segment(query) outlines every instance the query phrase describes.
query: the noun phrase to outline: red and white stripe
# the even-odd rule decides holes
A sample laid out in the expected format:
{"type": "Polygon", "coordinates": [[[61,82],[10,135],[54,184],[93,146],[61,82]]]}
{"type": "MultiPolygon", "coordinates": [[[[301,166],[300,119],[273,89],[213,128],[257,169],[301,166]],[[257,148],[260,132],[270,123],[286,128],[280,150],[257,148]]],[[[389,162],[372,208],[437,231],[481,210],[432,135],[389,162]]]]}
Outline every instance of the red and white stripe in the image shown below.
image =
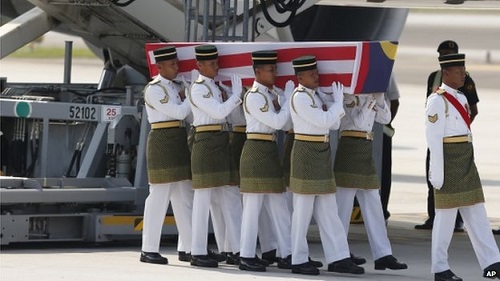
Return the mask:
{"type": "MultiPolygon", "coordinates": [[[[331,92],[330,85],[335,81],[342,82],[345,93],[353,93],[359,73],[362,49],[362,42],[301,42],[279,43],[207,43],[217,46],[219,55],[219,74],[215,79],[228,85],[233,74],[238,74],[242,78],[244,86],[251,86],[254,78],[251,55],[252,51],[265,50],[275,50],[278,54],[278,60],[277,65],[278,75],[276,83],[277,87],[284,87],[287,80],[292,80],[297,84],[296,78],[292,64],[292,60],[301,56],[314,55],[318,63],[318,68],[320,76],[320,86],[324,92],[331,92]]],[[[176,45],[179,63],[179,76],[184,76],[188,82],[191,78],[191,70],[196,68],[196,63],[194,47],[201,43],[195,42],[170,43],[152,44],[147,49],[148,60],[150,64],[151,76],[157,75],[152,50],[168,45],[176,45]]]]}

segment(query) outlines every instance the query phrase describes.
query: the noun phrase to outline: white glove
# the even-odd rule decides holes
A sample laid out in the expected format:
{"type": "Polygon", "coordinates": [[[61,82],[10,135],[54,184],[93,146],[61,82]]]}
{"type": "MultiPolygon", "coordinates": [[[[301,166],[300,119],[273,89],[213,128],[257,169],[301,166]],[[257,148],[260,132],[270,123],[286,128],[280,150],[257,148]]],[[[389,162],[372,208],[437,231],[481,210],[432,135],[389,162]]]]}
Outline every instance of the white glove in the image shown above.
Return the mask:
{"type": "Polygon", "coordinates": [[[288,99],[290,98],[295,88],[295,85],[293,81],[292,80],[288,80],[285,85],[284,94],[284,96],[288,99]]]}
{"type": "Polygon", "coordinates": [[[199,75],[199,74],[198,70],[194,69],[191,72],[191,83],[193,83],[198,79],[199,75]]]}
{"type": "Polygon", "coordinates": [[[433,170],[429,171],[429,181],[432,185],[434,188],[438,190],[442,188],[444,181],[444,177],[442,173],[434,173],[431,171],[433,170]]]}
{"type": "Polygon", "coordinates": [[[384,93],[374,93],[373,96],[375,98],[376,102],[379,107],[383,107],[385,102],[384,93]]]}
{"type": "Polygon", "coordinates": [[[332,90],[333,94],[334,102],[343,102],[343,96],[344,86],[339,82],[333,82],[332,85],[332,90]]]}
{"type": "Polygon", "coordinates": [[[375,109],[374,109],[377,102],[374,96],[369,94],[365,94],[367,97],[365,102],[366,106],[367,109],[372,110],[377,110],[375,109]]]}
{"type": "Polygon", "coordinates": [[[430,181],[432,185],[435,189],[440,190],[442,188],[443,184],[443,180],[430,180],[430,181]]]}
{"type": "Polygon", "coordinates": [[[378,101],[382,101],[383,103],[384,99],[384,93],[380,92],[378,93],[373,93],[373,97],[378,101]]]}
{"type": "Polygon", "coordinates": [[[232,94],[237,96],[242,97],[244,94],[243,90],[241,77],[237,75],[232,75],[231,79],[232,85],[232,94]]]}

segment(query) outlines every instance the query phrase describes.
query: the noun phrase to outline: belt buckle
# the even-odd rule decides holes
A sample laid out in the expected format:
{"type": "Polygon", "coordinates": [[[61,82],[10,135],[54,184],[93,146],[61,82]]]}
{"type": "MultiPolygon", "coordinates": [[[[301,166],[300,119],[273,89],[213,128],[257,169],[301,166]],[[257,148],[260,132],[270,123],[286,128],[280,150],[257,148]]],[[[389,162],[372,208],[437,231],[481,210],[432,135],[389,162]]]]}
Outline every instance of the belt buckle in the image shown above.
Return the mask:
{"type": "Polygon", "coordinates": [[[324,141],[325,143],[329,142],[329,135],[324,135],[324,141]]]}
{"type": "Polygon", "coordinates": [[[277,136],[274,132],[272,135],[272,141],[275,142],[277,141],[277,136]]]}
{"type": "Polygon", "coordinates": [[[230,127],[229,123],[225,123],[221,124],[221,131],[230,131],[230,127]]]}
{"type": "Polygon", "coordinates": [[[373,132],[366,132],[366,139],[371,140],[373,140],[373,132]]]}

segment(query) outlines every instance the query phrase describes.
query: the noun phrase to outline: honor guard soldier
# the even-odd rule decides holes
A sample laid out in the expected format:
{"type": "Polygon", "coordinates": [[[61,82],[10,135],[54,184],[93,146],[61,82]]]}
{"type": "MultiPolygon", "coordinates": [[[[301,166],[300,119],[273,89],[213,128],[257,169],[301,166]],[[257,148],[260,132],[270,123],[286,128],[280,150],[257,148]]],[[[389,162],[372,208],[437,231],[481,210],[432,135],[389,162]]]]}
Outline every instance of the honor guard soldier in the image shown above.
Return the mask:
{"type": "Polygon", "coordinates": [[[299,84],[292,95],[291,100],[291,115],[295,137],[291,155],[291,165],[290,188],[293,193],[292,235],[292,273],[312,275],[319,275],[319,270],[308,261],[308,244],[306,236],[312,216],[318,224],[326,262],[328,263],[328,271],[345,273],[364,274],[364,269],[354,264],[350,257],[350,252],[345,232],[341,231],[342,225],[337,213],[336,190],[336,184],[333,176],[329,132],[338,129],[344,111],[342,107],[343,94],[343,85],[335,81],[332,85],[334,103],[326,105],[316,90],[319,85],[319,76],[315,56],[305,56],[293,60],[293,65],[299,84]]]}
{"type": "Polygon", "coordinates": [[[162,228],[169,202],[171,201],[179,236],[178,252],[180,260],[189,261],[190,257],[191,235],[191,219],[193,195],[191,180],[190,154],[187,144],[187,136],[184,119],[191,113],[190,105],[185,98],[184,92],[173,80],[178,74],[178,63],[176,47],[170,46],[153,51],[159,73],[146,87],[144,96],[148,120],[151,124],[151,130],[148,135],[147,146],[147,166],[149,185],[149,194],[145,202],[142,242],[142,250],[140,261],[150,263],[167,264],[168,260],[159,254],[159,250],[162,228]]]}
{"type": "MultiPolygon", "coordinates": [[[[467,99],[471,113],[470,114],[471,121],[472,123],[478,113],[477,104],[479,101],[476,88],[475,83],[467,71],[464,83],[458,90],[464,94],[467,99]]],[[[441,71],[437,70],[430,74],[428,78],[427,85],[427,91],[426,95],[427,97],[441,86],[442,80],[441,71]]],[[[437,51],[439,54],[439,56],[450,54],[454,54],[458,53],[459,49],[458,44],[454,41],[450,40],[446,40],[441,43],[438,47],[437,51]]]]}
{"type": "MultiPolygon", "coordinates": [[[[470,76],[467,71],[464,83],[465,84],[458,89],[465,95],[470,111],[471,124],[478,113],[477,104],[479,101],[476,89],[475,83],[470,76]]],[[[422,224],[414,226],[417,229],[432,229],[435,215],[434,196],[432,184],[429,181],[429,176],[427,172],[426,175],[428,190],[427,205],[428,219],[422,224]]],[[[428,78],[427,83],[427,90],[426,97],[427,97],[438,89],[442,83],[442,78],[441,71],[439,70],[431,73],[428,78]]],[[[459,48],[457,43],[450,40],[446,40],[439,45],[437,51],[440,56],[458,53],[459,48]]],[[[455,232],[463,232],[463,221],[459,213],[458,213],[455,225],[455,232]]],[[[429,171],[429,150],[427,150],[426,163],[426,171],[429,171]]]]}
{"type": "MultiPolygon", "coordinates": [[[[247,139],[242,150],[240,170],[240,190],[243,196],[243,211],[241,233],[240,269],[251,271],[266,271],[267,262],[258,258],[255,254],[258,230],[262,227],[273,229],[276,234],[282,259],[291,258],[290,236],[291,218],[286,202],[285,189],[276,140],[276,131],[281,129],[290,118],[288,101],[285,101],[286,105],[282,106],[277,102],[278,94],[274,89],[277,70],[277,53],[273,51],[258,51],[252,53],[253,67],[255,75],[255,80],[251,89],[246,93],[243,105],[247,126],[247,139]],[[271,224],[265,226],[259,223],[260,212],[267,212],[270,217],[271,224]]],[[[285,90],[285,97],[290,96],[294,86],[293,81],[288,81],[285,90]]],[[[282,263],[278,262],[278,267],[282,263]]]]}
{"type": "Polygon", "coordinates": [[[435,281],[462,281],[450,269],[448,262],[448,249],[453,233],[457,210],[461,213],[476,255],[483,272],[483,277],[498,278],[490,272],[500,272],[500,253],[490,228],[484,204],[484,196],[480,179],[474,160],[473,153],[472,136],[470,128],[471,119],[466,97],[458,90],[464,83],[466,74],[465,69],[465,54],[450,54],[439,57],[443,82],[438,90],[431,94],[427,100],[426,109],[426,135],[427,143],[430,153],[429,180],[434,188],[435,216],[432,234],[432,272],[435,276],[435,281]]]}
{"type": "MultiPolygon", "coordinates": [[[[241,153],[246,137],[246,122],[242,106],[241,104],[234,109],[233,109],[226,119],[230,126],[230,132],[229,136],[231,149],[231,177],[230,181],[232,186],[240,186],[239,170],[241,153]]],[[[226,237],[228,231],[223,221],[221,220],[215,222],[220,224],[214,224],[214,228],[224,229],[224,231],[217,231],[220,236],[215,238],[217,240],[224,241],[223,250],[222,248],[223,253],[227,255],[226,264],[239,265],[239,257],[232,252],[230,242],[226,237]]],[[[227,93],[231,93],[232,89],[221,82],[219,82],[219,86],[222,93],[223,99],[227,99],[227,93]]],[[[233,192],[231,196],[233,200],[241,201],[241,195],[238,188],[233,188],[229,190],[233,192]]],[[[213,211],[215,216],[223,217],[223,210],[218,206],[214,206],[213,211]]]]}
{"type": "MultiPolygon", "coordinates": [[[[195,128],[194,140],[191,157],[194,194],[192,223],[193,225],[191,250],[192,254],[191,265],[205,267],[217,267],[219,263],[208,255],[207,248],[209,213],[212,213],[212,221],[223,220],[227,230],[225,239],[229,239],[233,255],[240,250],[241,200],[236,200],[232,197],[238,191],[230,190],[239,188],[231,185],[231,150],[227,128],[226,118],[232,110],[241,104],[242,87],[240,78],[234,74],[232,78],[232,95],[226,99],[222,95],[220,88],[215,84],[214,79],[218,73],[218,52],[216,47],[212,45],[201,45],[195,47],[195,52],[199,74],[198,79],[192,83],[189,98],[194,119],[193,124],[195,128]],[[222,209],[223,218],[215,216],[211,210],[215,205],[219,205],[222,209]]],[[[220,250],[225,241],[217,241],[220,250]]],[[[224,231],[215,227],[213,231],[224,231]]]]}
{"type": "MultiPolygon", "coordinates": [[[[373,127],[375,121],[382,124],[388,124],[391,119],[391,113],[384,97],[384,92],[374,94],[363,94],[359,95],[345,94],[343,103],[345,114],[341,121],[338,145],[335,158],[334,169],[335,178],[338,186],[337,191],[337,198],[338,212],[346,234],[349,232],[349,224],[353,208],[354,197],[356,197],[360,207],[367,233],[376,270],[395,269],[406,269],[407,265],[399,262],[392,255],[392,251],[385,224],[385,220],[379,194],[380,184],[376,171],[372,153],[373,127]]],[[[356,264],[366,263],[365,259],[351,255],[356,264]]]]}

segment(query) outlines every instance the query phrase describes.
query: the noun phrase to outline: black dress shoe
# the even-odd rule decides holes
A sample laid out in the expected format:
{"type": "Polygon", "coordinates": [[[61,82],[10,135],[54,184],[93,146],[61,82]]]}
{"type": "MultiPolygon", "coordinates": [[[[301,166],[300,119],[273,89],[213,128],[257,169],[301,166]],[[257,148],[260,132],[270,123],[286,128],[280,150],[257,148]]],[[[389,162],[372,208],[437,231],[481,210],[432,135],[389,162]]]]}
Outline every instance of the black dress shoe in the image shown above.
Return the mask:
{"type": "Polygon", "coordinates": [[[217,253],[211,250],[207,250],[207,255],[212,259],[218,261],[216,262],[221,262],[226,261],[227,257],[225,253],[217,253]]]}
{"type": "Polygon", "coordinates": [[[190,262],[191,260],[191,254],[189,253],[187,253],[183,251],[179,251],[178,254],[178,259],[179,261],[190,262]]]}
{"type": "Polygon", "coordinates": [[[140,260],[141,262],[157,264],[168,264],[168,259],[164,257],[162,257],[159,253],[149,252],[141,252],[140,260]]]}
{"type": "Polygon", "coordinates": [[[319,269],[308,262],[305,262],[305,263],[294,265],[292,263],[291,269],[292,267],[292,273],[298,274],[309,275],[319,275],[319,269]]]}
{"type": "Polygon", "coordinates": [[[270,251],[262,253],[262,260],[266,260],[269,264],[270,265],[271,265],[276,262],[278,262],[279,258],[276,255],[276,249],[270,251]]]}
{"type": "Polygon", "coordinates": [[[292,268],[291,259],[291,255],[289,255],[285,258],[280,258],[277,263],[277,267],[281,269],[290,269],[292,268]]]}
{"type": "Polygon", "coordinates": [[[493,279],[497,278],[500,279],[500,262],[497,262],[485,268],[483,272],[483,277],[493,279]]]}
{"type": "Polygon", "coordinates": [[[433,227],[433,222],[429,219],[424,222],[424,223],[419,225],[415,225],[414,229],[420,229],[431,230],[433,227]]]}
{"type": "Polygon", "coordinates": [[[492,231],[493,234],[496,235],[500,235],[500,227],[499,229],[493,230],[492,231]]]}
{"type": "Polygon", "coordinates": [[[357,265],[350,259],[352,258],[346,258],[329,264],[328,267],[328,271],[331,272],[345,273],[358,274],[364,274],[364,268],[357,265]]]}
{"type": "Polygon", "coordinates": [[[463,279],[457,276],[450,270],[448,270],[441,272],[433,274],[435,275],[435,281],[463,281],[463,279]]]}
{"type": "Polygon", "coordinates": [[[206,267],[214,268],[218,267],[218,262],[207,255],[192,255],[191,258],[191,263],[189,263],[193,266],[206,267]]]}
{"type": "Polygon", "coordinates": [[[311,265],[317,268],[319,268],[323,267],[323,263],[319,261],[312,260],[311,257],[308,257],[308,260],[311,265]]]}
{"type": "Polygon", "coordinates": [[[240,270],[253,271],[260,272],[264,272],[266,271],[266,267],[263,265],[259,263],[258,258],[240,258],[239,263],[239,268],[240,270]]]}
{"type": "Polygon", "coordinates": [[[375,262],[375,270],[383,270],[388,269],[397,270],[406,269],[408,268],[407,264],[399,262],[394,256],[390,255],[377,259],[375,262]]]}
{"type": "Polygon", "coordinates": [[[226,264],[235,265],[239,265],[240,261],[240,259],[239,252],[235,254],[231,253],[227,253],[226,264]]]}
{"type": "Polygon", "coordinates": [[[361,265],[366,263],[366,259],[362,257],[354,255],[351,251],[350,256],[351,260],[357,265],[361,265]]]}
{"type": "MultiPolygon", "coordinates": [[[[270,265],[268,261],[263,259],[260,259],[256,254],[255,257],[255,262],[256,262],[261,265],[265,267],[269,266],[270,265]]],[[[241,256],[240,259],[241,261],[241,256]]]]}

